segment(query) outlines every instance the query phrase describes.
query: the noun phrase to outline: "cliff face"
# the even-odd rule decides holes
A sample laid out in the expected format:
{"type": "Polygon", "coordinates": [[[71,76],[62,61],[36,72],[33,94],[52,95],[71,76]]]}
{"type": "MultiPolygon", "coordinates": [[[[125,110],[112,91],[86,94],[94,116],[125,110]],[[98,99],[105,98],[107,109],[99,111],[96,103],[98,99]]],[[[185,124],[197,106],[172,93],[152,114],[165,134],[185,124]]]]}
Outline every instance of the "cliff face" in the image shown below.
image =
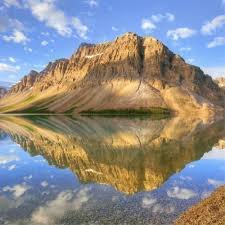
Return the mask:
{"type": "Polygon", "coordinates": [[[97,45],[87,44],[82,44],[74,55],[68,60],[65,59],[49,64],[45,70],[31,78],[25,77],[20,83],[13,87],[9,93],[0,103],[0,111],[4,112],[11,111],[24,111],[28,110],[32,111],[65,112],[78,113],[86,111],[119,110],[125,110],[129,109],[134,110],[147,110],[152,108],[169,109],[181,114],[208,115],[215,113],[215,111],[221,111],[224,107],[224,93],[212,79],[211,77],[206,75],[197,67],[188,64],[180,57],[171,52],[167,47],[157,40],[151,37],[140,37],[133,33],[128,33],[111,42],[97,45]]]}

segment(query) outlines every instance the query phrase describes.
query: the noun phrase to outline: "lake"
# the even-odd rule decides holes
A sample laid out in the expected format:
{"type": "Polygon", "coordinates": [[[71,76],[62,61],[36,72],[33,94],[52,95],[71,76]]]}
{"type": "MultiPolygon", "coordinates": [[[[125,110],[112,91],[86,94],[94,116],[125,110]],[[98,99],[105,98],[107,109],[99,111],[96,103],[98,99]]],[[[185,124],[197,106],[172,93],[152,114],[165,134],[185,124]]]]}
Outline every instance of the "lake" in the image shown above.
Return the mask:
{"type": "Polygon", "coordinates": [[[84,225],[121,224],[138,224],[169,225],[185,210],[207,196],[219,186],[225,184],[225,132],[224,121],[208,122],[199,120],[175,118],[127,117],[81,117],[75,118],[63,116],[0,116],[0,224],[7,225],[40,225],[44,224],[53,225],[80,224],[84,225]]]}

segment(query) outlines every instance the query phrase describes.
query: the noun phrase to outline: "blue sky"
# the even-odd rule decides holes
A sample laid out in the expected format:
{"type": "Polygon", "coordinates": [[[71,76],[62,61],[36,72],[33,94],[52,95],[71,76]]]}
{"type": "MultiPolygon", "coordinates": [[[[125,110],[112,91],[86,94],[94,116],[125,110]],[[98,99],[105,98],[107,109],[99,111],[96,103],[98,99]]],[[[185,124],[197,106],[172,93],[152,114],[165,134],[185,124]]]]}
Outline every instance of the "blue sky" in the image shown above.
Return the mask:
{"type": "Polygon", "coordinates": [[[8,81],[15,82],[26,74],[32,69],[39,71],[43,69],[48,62],[60,58],[69,58],[74,52],[81,42],[97,43],[112,40],[117,36],[129,31],[135,32],[140,35],[146,36],[147,35],[154,36],[166,44],[171,50],[180,55],[190,63],[200,66],[205,71],[214,76],[221,75],[225,75],[225,0],[131,0],[122,0],[120,1],[110,0],[21,0],[0,0],[0,81],[8,81]]]}

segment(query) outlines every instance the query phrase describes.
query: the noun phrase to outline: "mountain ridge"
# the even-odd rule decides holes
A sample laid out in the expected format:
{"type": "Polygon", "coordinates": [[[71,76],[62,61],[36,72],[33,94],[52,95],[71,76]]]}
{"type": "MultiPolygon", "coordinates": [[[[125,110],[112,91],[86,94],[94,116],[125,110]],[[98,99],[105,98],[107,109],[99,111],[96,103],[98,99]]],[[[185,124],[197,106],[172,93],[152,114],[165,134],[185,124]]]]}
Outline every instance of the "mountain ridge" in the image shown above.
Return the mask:
{"type": "Polygon", "coordinates": [[[0,112],[50,112],[63,113],[68,112],[72,113],[112,111],[135,110],[148,111],[152,109],[166,109],[181,114],[189,114],[203,116],[213,115],[224,110],[224,91],[214,82],[210,76],[204,74],[200,68],[186,63],[184,59],[170,51],[163,43],[152,37],[141,37],[134,33],[129,32],[124,35],[117,38],[114,41],[100,44],[82,44],[72,56],[70,59],[61,59],[49,64],[46,69],[39,73],[34,75],[29,75],[23,79],[17,85],[13,86],[5,97],[0,102],[0,112]]]}

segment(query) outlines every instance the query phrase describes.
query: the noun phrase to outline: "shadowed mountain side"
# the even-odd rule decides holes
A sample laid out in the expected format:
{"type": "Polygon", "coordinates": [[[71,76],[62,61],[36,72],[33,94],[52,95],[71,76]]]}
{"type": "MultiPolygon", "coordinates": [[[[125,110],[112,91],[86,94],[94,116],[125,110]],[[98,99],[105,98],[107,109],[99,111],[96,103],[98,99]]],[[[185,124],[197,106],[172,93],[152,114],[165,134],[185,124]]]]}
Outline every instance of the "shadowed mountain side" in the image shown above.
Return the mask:
{"type": "Polygon", "coordinates": [[[185,165],[192,161],[197,160],[202,157],[204,153],[209,151],[215,143],[225,135],[224,123],[219,122],[211,124],[204,124],[199,120],[193,120],[185,121],[177,118],[158,120],[145,119],[109,118],[96,118],[94,117],[73,119],[69,117],[60,116],[40,117],[36,116],[32,118],[12,117],[0,117],[0,128],[5,132],[9,133],[14,141],[19,144],[32,155],[41,155],[48,160],[50,164],[63,168],[70,168],[78,177],[83,182],[90,182],[103,183],[111,185],[120,191],[125,193],[130,194],[144,190],[151,190],[156,188],[163,184],[171,175],[183,169],[185,165]]]}

